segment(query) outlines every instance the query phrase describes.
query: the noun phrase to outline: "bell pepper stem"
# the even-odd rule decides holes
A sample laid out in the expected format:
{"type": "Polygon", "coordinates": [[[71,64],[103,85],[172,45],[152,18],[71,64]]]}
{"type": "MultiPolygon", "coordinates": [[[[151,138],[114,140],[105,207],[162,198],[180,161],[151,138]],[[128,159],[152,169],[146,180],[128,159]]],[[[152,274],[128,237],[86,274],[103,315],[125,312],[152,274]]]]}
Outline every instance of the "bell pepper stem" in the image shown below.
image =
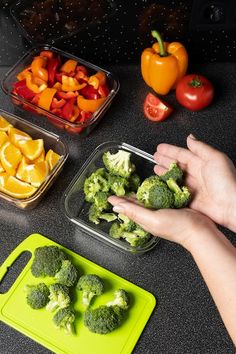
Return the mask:
{"type": "Polygon", "coordinates": [[[167,56],[167,54],[165,50],[164,43],[161,36],[159,32],[155,30],[152,30],[151,35],[152,33],[152,35],[158,42],[160,49],[160,56],[163,57],[167,56]]]}

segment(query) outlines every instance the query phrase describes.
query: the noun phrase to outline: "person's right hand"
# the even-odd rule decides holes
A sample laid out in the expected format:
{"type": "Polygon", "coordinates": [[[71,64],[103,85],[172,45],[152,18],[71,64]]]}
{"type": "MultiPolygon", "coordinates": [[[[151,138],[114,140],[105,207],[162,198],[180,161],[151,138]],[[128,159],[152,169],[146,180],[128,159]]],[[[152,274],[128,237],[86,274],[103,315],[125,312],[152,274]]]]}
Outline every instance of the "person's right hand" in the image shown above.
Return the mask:
{"type": "Polygon", "coordinates": [[[236,212],[236,170],[231,160],[224,154],[210,146],[196,139],[190,135],[187,139],[187,143],[188,149],[182,148],[167,144],[161,144],[157,146],[157,150],[153,156],[157,164],[153,170],[158,174],[163,174],[172,162],[176,161],[186,174],[185,184],[189,187],[193,195],[193,198],[190,207],[206,215],[217,223],[236,231],[236,222],[235,218],[236,212]]]}

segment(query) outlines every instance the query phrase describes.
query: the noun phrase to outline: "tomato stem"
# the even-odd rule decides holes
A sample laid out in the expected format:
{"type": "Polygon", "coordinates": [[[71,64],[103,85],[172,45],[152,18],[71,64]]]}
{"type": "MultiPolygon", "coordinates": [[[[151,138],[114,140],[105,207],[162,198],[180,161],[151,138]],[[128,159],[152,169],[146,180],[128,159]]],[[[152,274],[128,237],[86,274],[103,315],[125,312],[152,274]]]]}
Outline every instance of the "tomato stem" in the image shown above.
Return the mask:
{"type": "Polygon", "coordinates": [[[155,30],[152,30],[151,35],[152,33],[152,35],[158,42],[160,49],[160,56],[163,57],[167,56],[168,55],[165,50],[164,43],[164,42],[159,32],[155,30]]]}
{"type": "Polygon", "coordinates": [[[196,88],[202,87],[203,85],[203,84],[199,76],[195,76],[189,83],[189,86],[196,88]]]}

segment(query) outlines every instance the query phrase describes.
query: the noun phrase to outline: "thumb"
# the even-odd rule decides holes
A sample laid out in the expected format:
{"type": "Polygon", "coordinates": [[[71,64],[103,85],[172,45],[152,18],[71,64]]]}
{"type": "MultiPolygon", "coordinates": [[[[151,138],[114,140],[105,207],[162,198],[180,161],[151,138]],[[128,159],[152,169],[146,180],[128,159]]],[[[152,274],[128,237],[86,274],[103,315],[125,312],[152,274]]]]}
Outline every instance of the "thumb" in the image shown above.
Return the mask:
{"type": "Polygon", "coordinates": [[[187,137],[187,145],[190,151],[199,157],[206,161],[212,159],[212,158],[218,151],[209,145],[203,142],[198,140],[191,134],[187,137]]]}
{"type": "Polygon", "coordinates": [[[139,205],[135,202],[128,201],[122,198],[112,196],[107,199],[113,206],[113,210],[118,213],[123,214],[135,222],[139,225],[145,230],[155,236],[159,236],[167,231],[163,229],[164,224],[166,228],[166,217],[170,220],[168,216],[160,211],[154,211],[143,207],[139,205]]]}

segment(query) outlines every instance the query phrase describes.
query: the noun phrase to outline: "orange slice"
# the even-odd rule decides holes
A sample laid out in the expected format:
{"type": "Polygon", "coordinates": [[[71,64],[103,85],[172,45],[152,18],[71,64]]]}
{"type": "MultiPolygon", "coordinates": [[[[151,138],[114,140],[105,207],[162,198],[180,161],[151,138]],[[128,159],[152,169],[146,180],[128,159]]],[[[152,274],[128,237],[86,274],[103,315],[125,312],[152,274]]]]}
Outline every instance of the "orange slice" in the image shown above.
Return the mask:
{"type": "Polygon", "coordinates": [[[7,133],[4,131],[0,131],[0,147],[7,141],[9,140],[7,133]]]}
{"type": "Polygon", "coordinates": [[[5,172],[1,173],[0,174],[0,191],[2,191],[2,187],[3,189],[5,185],[8,178],[9,178],[9,174],[5,172]]]}
{"type": "Polygon", "coordinates": [[[6,133],[11,126],[12,126],[4,117],[0,115],[0,131],[6,131],[6,133]]]}
{"type": "Polygon", "coordinates": [[[43,161],[29,164],[25,157],[23,157],[21,162],[17,170],[16,177],[21,180],[28,183],[32,184],[35,187],[39,187],[43,182],[45,180],[49,173],[49,166],[47,161],[43,161]]]}
{"type": "Polygon", "coordinates": [[[55,165],[56,165],[60,158],[60,155],[56,153],[51,149],[47,152],[45,159],[48,162],[50,170],[51,171],[55,165]]]}
{"type": "Polygon", "coordinates": [[[1,148],[0,153],[0,160],[3,168],[11,175],[15,175],[17,166],[18,166],[22,158],[22,155],[20,150],[16,147],[9,141],[6,141],[1,148]]]}
{"type": "Polygon", "coordinates": [[[15,146],[19,147],[19,141],[22,140],[32,140],[31,136],[28,134],[16,128],[12,127],[10,127],[8,132],[10,140],[15,146]]]}
{"type": "Polygon", "coordinates": [[[38,139],[36,140],[19,140],[19,146],[21,150],[25,157],[32,161],[39,157],[43,151],[44,149],[44,143],[43,139],[38,139]]]}
{"type": "Polygon", "coordinates": [[[2,165],[0,161],[0,173],[5,172],[5,170],[2,165]]]}
{"type": "Polygon", "coordinates": [[[16,198],[21,199],[27,198],[33,195],[37,190],[35,187],[25,182],[19,180],[15,177],[13,176],[9,176],[7,179],[5,176],[5,182],[3,186],[1,186],[1,191],[2,191],[11,196],[16,198]]]}
{"type": "Polygon", "coordinates": [[[45,159],[45,151],[43,148],[43,151],[40,155],[39,157],[32,161],[33,163],[40,162],[44,161],[45,159]]]}

